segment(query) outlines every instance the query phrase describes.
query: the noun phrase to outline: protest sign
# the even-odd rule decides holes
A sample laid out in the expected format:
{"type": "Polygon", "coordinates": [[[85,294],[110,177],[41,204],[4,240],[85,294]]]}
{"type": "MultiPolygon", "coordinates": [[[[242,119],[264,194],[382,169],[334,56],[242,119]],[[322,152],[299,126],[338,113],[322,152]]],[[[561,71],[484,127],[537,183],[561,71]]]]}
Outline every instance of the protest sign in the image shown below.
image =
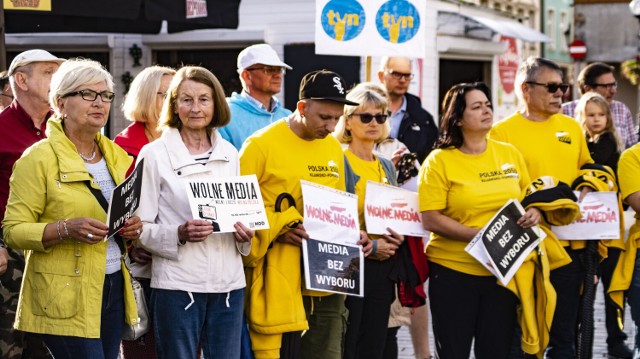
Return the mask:
{"type": "MultiPolygon", "coordinates": [[[[579,204],[582,217],[570,224],[565,226],[552,226],[551,230],[555,234],[558,239],[567,240],[608,240],[620,238],[620,214],[616,192],[588,192],[579,204]]],[[[580,192],[574,192],[579,198],[580,192]]]]}
{"type": "Polygon", "coordinates": [[[363,296],[364,268],[364,257],[360,246],[356,244],[360,237],[357,203],[357,196],[352,194],[310,182],[301,180],[301,184],[304,206],[304,227],[310,238],[309,240],[303,240],[303,262],[305,277],[305,288],[313,290],[341,293],[349,295],[363,296]]]}
{"type": "Polygon", "coordinates": [[[214,232],[226,233],[235,232],[234,225],[238,221],[251,229],[256,230],[269,228],[263,201],[257,179],[255,175],[227,177],[201,176],[188,178],[185,182],[190,208],[194,219],[202,219],[210,221],[214,227],[214,232]]]}
{"type": "Polygon", "coordinates": [[[139,204],[142,181],[142,176],[144,164],[144,159],[142,159],[128,178],[119,185],[115,187],[111,195],[107,216],[108,220],[107,224],[109,228],[105,240],[109,239],[125,226],[125,221],[130,218],[137,209],[139,204]]]}
{"type": "Polygon", "coordinates": [[[417,236],[425,236],[425,231],[423,227],[419,210],[419,202],[417,193],[393,186],[387,185],[372,181],[367,181],[367,183],[364,206],[365,206],[365,221],[367,232],[371,234],[388,234],[387,228],[390,228],[402,235],[417,236]]]}
{"type": "Polygon", "coordinates": [[[512,199],[507,202],[486,225],[482,228],[465,249],[471,255],[481,263],[505,285],[509,282],[529,254],[539,243],[547,235],[537,226],[525,229],[518,225],[517,221],[523,216],[525,212],[520,203],[512,199]]]}
{"type": "Polygon", "coordinates": [[[364,294],[364,258],[361,247],[352,245],[334,243],[312,239],[308,239],[303,242],[303,259],[306,289],[313,290],[331,292],[357,296],[362,297],[364,294]]]}

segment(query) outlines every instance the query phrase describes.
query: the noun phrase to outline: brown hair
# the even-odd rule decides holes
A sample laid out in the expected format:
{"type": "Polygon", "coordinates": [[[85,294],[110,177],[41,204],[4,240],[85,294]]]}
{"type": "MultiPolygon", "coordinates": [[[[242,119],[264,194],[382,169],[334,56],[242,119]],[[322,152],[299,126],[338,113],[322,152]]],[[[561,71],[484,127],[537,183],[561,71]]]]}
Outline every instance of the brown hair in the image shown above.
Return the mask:
{"type": "Polygon", "coordinates": [[[177,109],[176,102],[178,94],[178,90],[183,83],[188,80],[204,84],[211,88],[214,105],[214,111],[212,120],[206,128],[209,132],[215,128],[223,127],[228,124],[230,120],[230,110],[226,101],[223,87],[213,73],[205,68],[196,66],[185,66],[178,70],[172,80],[167,92],[168,92],[159,121],[159,128],[168,127],[180,129],[182,127],[182,123],[177,113],[177,109]]]}

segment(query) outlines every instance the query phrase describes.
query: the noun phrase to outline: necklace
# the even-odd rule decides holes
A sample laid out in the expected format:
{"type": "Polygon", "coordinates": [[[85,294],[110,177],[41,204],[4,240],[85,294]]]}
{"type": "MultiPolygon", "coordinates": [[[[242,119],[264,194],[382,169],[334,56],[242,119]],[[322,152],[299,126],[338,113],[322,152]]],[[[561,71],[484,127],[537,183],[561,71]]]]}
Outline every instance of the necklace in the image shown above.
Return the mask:
{"type": "Polygon", "coordinates": [[[90,156],[87,156],[83,155],[79,150],[78,153],[82,159],[86,162],[88,162],[92,161],[95,157],[97,152],[96,151],[96,145],[94,141],[92,152],[90,156]]]}

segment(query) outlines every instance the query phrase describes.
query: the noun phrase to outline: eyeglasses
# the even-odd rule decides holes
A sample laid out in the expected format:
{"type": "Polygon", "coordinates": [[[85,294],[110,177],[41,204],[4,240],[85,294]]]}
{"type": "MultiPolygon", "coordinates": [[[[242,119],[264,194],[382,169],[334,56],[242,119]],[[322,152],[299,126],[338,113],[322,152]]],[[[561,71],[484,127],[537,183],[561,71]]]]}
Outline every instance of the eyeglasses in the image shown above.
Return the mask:
{"type": "Polygon", "coordinates": [[[375,117],[375,121],[379,124],[383,124],[386,122],[388,115],[386,114],[375,114],[375,115],[367,113],[355,113],[350,116],[359,116],[361,122],[365,124],[366,124],[370,123],[375,117]]]}
{"type": "Polygon", "coordinates": [[[286,70],[284,67],[283,67],[263,66],[265,67],[260,67],[245,69],[248,71],[263,70],[264,74],[269,76],[279,74],[285,74],[286,70]]]}
{"type": "Polygon", "coordinates": [[[111,103],[115,97],[115,93],[113,92],[106,91],[98,93],[98,92],[91,90],[80,90],[73,92],[69,93],[61,97],[67,97],[71,96],[80,95],[83,100],[90,101],[95,101],[99,95],[101,100],[106,103],[111,103]]]}
{"type": "Polygon", "coordinates": [[[164,98],[166,98],[168,94],[167,92],[157,92],[157,95],[160,95],[164,98]]]}
{"type": "Polygon", "coordinates": [[[414,75],[413,73],[404,73],[393,71],[388,71],[385,73],[387,73],[393,77],[395,79],[399,80],[403,78],[406,80],[410,80],[413,79],[414,75]]]}
{"type": "Polygon", "coordinates": [[[525,83],[539,86],[546,87],[548,92],[551,93],[556,93],[558,89],[560,89],[562,93],[566,93],[570,85],[561,83],[560,84],[556,83],[550,83],[546,84],[530,81],[528,81],[525,83]]]}
{"type": "Polygon", "coordinates": [[[14,96],[5,94],[4,93],[0,93],[0,96],[3,96],[9,98],[13,100],[14,98],[14,96]]]}
{"type": "Polygon", "coordinates": [[[591,86],[593,87],[604,87],[609,90],[612,89],[616,89],[617,87],[617,82],[613,82],[613,83],[602,84],[598,84],[596,83],[591,86]]]}

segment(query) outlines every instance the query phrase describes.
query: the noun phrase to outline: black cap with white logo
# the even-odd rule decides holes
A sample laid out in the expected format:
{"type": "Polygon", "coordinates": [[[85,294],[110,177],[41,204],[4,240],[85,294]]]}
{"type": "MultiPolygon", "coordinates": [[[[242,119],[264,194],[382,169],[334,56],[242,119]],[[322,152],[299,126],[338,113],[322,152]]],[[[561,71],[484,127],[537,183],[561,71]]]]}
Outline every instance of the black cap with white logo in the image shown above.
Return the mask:
{"type": "Polygon", "coordinates": [[[325,69],[311,72],[305,75],[301,81],[299,93],[299,99],[324,100],[332,101],[353,106],[357,106],[360,104],[346,100],[346,84],[343,78],[334,72],[325,69]]]}

